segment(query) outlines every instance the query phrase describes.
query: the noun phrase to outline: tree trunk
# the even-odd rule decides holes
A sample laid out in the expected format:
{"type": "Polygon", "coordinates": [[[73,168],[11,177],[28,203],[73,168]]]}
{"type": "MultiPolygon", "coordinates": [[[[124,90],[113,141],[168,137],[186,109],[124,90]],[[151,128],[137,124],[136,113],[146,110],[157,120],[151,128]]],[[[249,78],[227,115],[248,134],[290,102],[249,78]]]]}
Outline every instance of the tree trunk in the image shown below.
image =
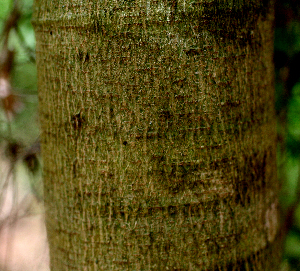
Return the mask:
{"type": "Polygon", "coordinates": [[[88,1],[70,0],[60,1],[36,0],[33,23],[36,31],[42,150],[44,162],[44,182],[47,228],[50,245],[52,270],[278,270],[280,259],[280,247],[277,193],[274,100],[274,84],[272,59],[273,37],[273,6],[271,1],[253,0],[242,1],[224,0],[207,1],[179,0],[92,0],[88,1]]]}

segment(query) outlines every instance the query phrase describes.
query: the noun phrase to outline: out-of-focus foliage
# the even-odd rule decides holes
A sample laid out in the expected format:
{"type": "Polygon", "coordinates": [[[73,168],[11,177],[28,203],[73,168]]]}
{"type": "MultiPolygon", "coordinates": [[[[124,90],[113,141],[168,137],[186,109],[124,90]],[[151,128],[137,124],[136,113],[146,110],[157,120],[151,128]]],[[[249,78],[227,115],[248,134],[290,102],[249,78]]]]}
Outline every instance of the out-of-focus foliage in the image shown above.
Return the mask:
{"type": "Polygon", "coordinates": [[[49,256],[43,214],[40,156],[40,150],[38,141],[39,133],[37,105],[38,105],[35,54],[35,37],[31,22],[33,0],[0,0],[0,270],[22,270],[27,271],[35,270],[44,271],[49,270],[49,256]]]}
{"type": "Polygon", "coordinates": [[[275,46],[274,58],[276,71],[276,107],[278,119],[278,175],[282,184],[281,203],[285,221],[285,228],[287,232],[287,236],[285,246],[285,252],[284,256],[290,266],[291,270],[300,270],[300,0],[276,0],[275,46]]]}
{"type": "MultiPolygon", "coordinates": [[[[23,0],[21,1],[14,1],[18,3],[17,8],[19,13],[16,23],[9,31],[8,35],[7,48],[5,48],[5,38],[1,35],[0,46],[0,57],[3,59],[6,49],[13,52],[12,65],[12,69],[9,73],[9,78],[7,78],[11,86],[10,91],[14,98],[7,102],[9,107],[13,108],[9,117],[7,119],[7,107],[3,106],[3,100],[0,112],[0,141],[7,140],[17,142],[28,148],[37,138],[39,134],[37,122],[37,106],[38,102],[37,95],[36,70],[35,59],[35,38],[33,29],[30,22],[32,14],[32,8],[33,0],[23,0]]],[[[14,7],[14,2],[10,0],[0,0],[0,32],[2,34],[12,11],[14,7]]]]}

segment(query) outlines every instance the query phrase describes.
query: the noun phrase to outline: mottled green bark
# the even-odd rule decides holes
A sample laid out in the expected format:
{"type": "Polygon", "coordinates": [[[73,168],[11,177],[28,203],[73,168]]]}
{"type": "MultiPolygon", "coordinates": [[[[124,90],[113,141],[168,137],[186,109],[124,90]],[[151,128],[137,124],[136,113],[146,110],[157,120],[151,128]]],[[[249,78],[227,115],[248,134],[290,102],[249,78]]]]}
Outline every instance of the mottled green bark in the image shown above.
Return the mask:
{"type": "Polygon", "coordinates": [[[33,21],[36,32],[39,88],[47,227],[50,245],[52,270],[277,270],[280,252],[275,151],[275,124],[273,104],[272,28],[273,14],[271,1],[251,0],[247,1],[219,0],[214,1],[170,0],[101,0],[71,1],[36,0],[33,21]]]}

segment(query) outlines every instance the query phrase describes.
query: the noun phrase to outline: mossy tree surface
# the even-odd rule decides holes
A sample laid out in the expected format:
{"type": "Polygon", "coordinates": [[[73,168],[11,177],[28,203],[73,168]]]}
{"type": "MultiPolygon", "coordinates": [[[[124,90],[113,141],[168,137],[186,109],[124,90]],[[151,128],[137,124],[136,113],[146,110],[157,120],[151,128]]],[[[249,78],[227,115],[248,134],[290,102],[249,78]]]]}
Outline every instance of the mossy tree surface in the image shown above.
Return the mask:
{"type": "Polygon", "coordinates": [[[280,261],[276,163],[272,52],[273,42],[273,2],[257,0],[240,1],[236,0],[195,1],[191,0],[97,0],[92,1],[66,0],[62,1],[36,0],[33,23],[36,31],[39,92],[47,228],[50,245],[52,270],[276,270],[280,261]]]}

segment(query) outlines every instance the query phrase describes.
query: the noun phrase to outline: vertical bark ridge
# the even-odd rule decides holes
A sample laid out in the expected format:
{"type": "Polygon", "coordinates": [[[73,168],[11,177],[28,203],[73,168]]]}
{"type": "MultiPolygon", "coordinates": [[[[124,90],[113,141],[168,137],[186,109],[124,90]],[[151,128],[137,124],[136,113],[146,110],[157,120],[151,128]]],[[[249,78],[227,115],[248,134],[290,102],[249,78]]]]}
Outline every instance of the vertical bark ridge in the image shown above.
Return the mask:
{"type": "Polygon", "coordinates": [[[273,16],[272,5],[269,1],[163,1],[65,1],[55,4],[49,1],[36,1],[34,23],[36,31],[40,106],[45,179],[45,197],[47,224],[53,270],[277,270],[279,258],[277,185],[276,175],[275,122],[273,104],[272,27],[273,16]]]}

